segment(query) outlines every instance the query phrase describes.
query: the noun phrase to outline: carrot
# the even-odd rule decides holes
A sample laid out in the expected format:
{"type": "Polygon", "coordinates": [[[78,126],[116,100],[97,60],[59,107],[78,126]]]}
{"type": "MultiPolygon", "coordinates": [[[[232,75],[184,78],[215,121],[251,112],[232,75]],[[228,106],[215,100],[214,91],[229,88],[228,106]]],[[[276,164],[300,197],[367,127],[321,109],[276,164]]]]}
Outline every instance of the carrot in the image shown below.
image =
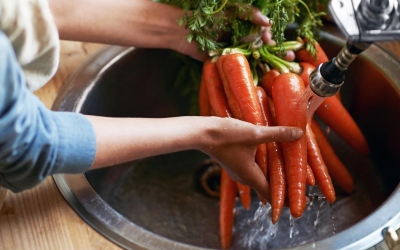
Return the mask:
{"type": "MultiPolygon", "coordinates": [[[[242,54],[237,53],[233,54],[229,54],[220,56],[217,61],[217,67],[223,82],[224,88],[228,98],[228,105],[235,101],[236,101],[241,112],[244,121],[257,125],[265,125],[263,119],[262,120],[261,108],[257,98],[250,68],[247,58],[242,54]],[[232,94],[229,99],[228,93],[232,94]]],[[[266,160],[267,156],[266,151],[266,144],[264,143],[257,146],[255,160],[265,174],[266,172],[267,165],[266,160]]],[[[236,106],[232,107],[236,109],[236,106]]]]}
{"type": "MultiPolygon", "coordinates": [[[[271,201],[272,213],[271,218],[273,225],[279,220],[284,204],[286,193],[286,181],[282,151],[279,143],[275,142],[268,142],[267,145],[267,156],[268,174],[271,186],[271,201]]],[[[266,93],[262,87],[258,86],[256,88],[256,92],[260,103],[263,116],[266,122],[266,126],[273,126],[274,124],[268,102],[268,98],[266,93]]]]}
{"type": "Polygon", "coordinates": [[[211,61],[211,58],[205,61],[203,65],[202,72],[204,80],[205,85],[207,90],[207,94],[209,98],[209,103],[211,107],[215,112],[216,116],[223,117],[232,117],[231,113],[229,109],[224,90],[221,77],[220,76],[215,63],[211,61]]]}
{"type": "Polygon", "coordinates": [[[368,143],[366,139],[361,130],[353,118],[337,97],[327,97],[317,109],[315,113],[322,121],[334,131],[342,138],[354,149],[359,153],[365,155],[369,155],[370,151],[368,143]]]}
{"type": "MultiPolygon", "coordinates": [[[[256,85],[255,90],[258,101],[260,105],[260,113],[262,117],[262,121],[263,120],[261,125],[268,126],[271,124],[271,121],[270,114],[268,118],[266,113],[267,111],[269,112],[268,102],[267,98],[268,98],[266,93],[262,87],[256,85]]],[[[266,160],[264,165],[259,165],[262,170],[265,176],[268,177],[267,167],[268,165],[268,156],[267,152],[268,152],[267,148],[267,144],[265,144],[265,147],[262,147],[260,153],[264,154],[265,153],[266,160]]]]}
{"type": "Polygon", "coordinates": [[[315,177],[311,168],[309,164],[307,166],[307,172],[306,183],[310,186],[314,186],[315,184],[315,177]]]}
{"type": "Polygon", "coordinates": [[[267,71],[262,77],[261,81],[261,85],[264,90],[265,90],[269,97],[270,95],[271,97],[271,92],[273,80],[281,73],[278,70],[274,69],[267,71]]]}
{"type": "Polygon", "coordinates": [[[302,70],[301,71],[299,74],[299,75],[302,79],[306,87],[310,84],[310,80],[309,78],[311,74],[315,69],[316,67],[312,64],[308,62],[299,62],[299,64],[302,70]]]}
{"type": "Polygon", "coordinates": [[[316,179],[317,184],[323,194],[330,203],[333,203],[336,199],[335,191],[333,186],[332,181],[327,168],[322,157],[317,141],[310,124],[307,124],[306,130],[307,146],[307,156],[308,162],[316,179]]]}
{"type": "MultiPolygon", "coordinates": [[[[224,90],[223,83],[215,63],[211,58],[205,61],[203,65],[202,72],[206,87],[209,98],[210,105],[216,116],[223,117],[232,117],[227,101],[224,90]]],[[[250,207],[251,203],[251,188],[238,182],[236,182],[237,187],[242,205],[247,211],[250,207]]],[[[237,112],[241,112],[238,109],[237,112]]]]}
{"type": "MultiPolygon", "coordinates": [[[[324,100],[314,113],[323,121],[334,131],[348,143],[352,147],[358,152],[364,155],[369,155],[369,147],[367,142],[363,134],[358,126],[352,117],[347,110],[343,105],[340,100],[340,96],[338,93],[337,95],[325,98],[324,100]]],[[[309,63],[305,62],[301,62],[300,65],[303,70],[299,75],[303,79],[305,86],[309,86],[309,76],[315,67],[309,63]]]]}
{"type": "Polygon", "coordinates": [[[329,59],[326,54],[325,52],[318,42],[315,42],[316,53],[315,57],[311,55],[311,54],[306,48],[300,49],[296,51],[295,52],[296,59],[300,62],[307,62],[317,67],[322,63],[329,61],[329,59]]]}
{"type": "Polygon", "coordinates": [[[348,170],[341,160],[338,157],[328,139],[321,128],[317,122],[313,119],[311,122],[311,128],[315,135],[315,137],[320,148],[321,154],[328,169],[329,173],[332,178],[345,192],[350,193],[354,192],[354,182],[352,177],[348,170]]]}
{"type": "MultiPolygon", "coordinates": [[[[275,114],[277,122],[277,125],[290,126],[296,126],[306,131],[307,115],[307,103],[303,102],[299,102],[302,96],[305,87],[303,81],[297,74],[291,73],[284,73],[275,78],[272,88],[272,97],[275,109],[275,114]]],[[[306,206],[306,200],[307,144],[306,137],[304,136],[298,140],[289,142],[281,142],[284,158],[287,181],[287,188],[289,201],[289,205],[292,216],[299,217],[303,214],[306,206]]]]}
{"type": "Polygon", "coordinates": [[[230,249],[231,244],[232,240],[232,235],[235,215],[234,217],[235,202],[237,191],[235,182],[233,181],[224,169],[221,169],[220,199],[219,219],[220,233],[220,240],[222,249],[230,249]]]}
{"type": "Polygon", "coordinates": [[[217,62],[217,66],[223,82],[225,91],[229,90],[234,98],[239,104],[240,109],[243,115],[243,119],[248,122],[258,125],[263,124],[260,105],[258,102],[253,81],[249,63],[244,55],[239,53],[234,54],[229,54],[220,56],[217,62]]]}
{"type": "Polygon", "coordinates": [[[210,107],[208,94],[207,92],[207,88],[205,84],[205,78],[206,77],[202,76],[199,89],[199,95],[198,99],[199,103],[199,112],[200,116],[209,116],[211,107],[210,107]]]}

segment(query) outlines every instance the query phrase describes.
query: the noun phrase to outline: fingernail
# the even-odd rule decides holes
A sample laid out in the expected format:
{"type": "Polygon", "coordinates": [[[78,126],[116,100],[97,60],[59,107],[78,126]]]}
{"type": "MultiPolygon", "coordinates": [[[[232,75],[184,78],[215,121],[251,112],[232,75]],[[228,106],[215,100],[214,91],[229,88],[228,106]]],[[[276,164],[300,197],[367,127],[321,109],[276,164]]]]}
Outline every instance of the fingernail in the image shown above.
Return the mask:
{"type": "Polygon", "coordinates": [[[292,130],[292,134],[293,138],[298,139],[302,137],[303,135],[303,130],[299,128],[293,128],[292,130]]]}
{"type": "Polygon", "coordinates": [[[272,22],[267,16],[263,15],[263,22],[264,22],[266,26],[270,26],[272,23],[272,22]]]}

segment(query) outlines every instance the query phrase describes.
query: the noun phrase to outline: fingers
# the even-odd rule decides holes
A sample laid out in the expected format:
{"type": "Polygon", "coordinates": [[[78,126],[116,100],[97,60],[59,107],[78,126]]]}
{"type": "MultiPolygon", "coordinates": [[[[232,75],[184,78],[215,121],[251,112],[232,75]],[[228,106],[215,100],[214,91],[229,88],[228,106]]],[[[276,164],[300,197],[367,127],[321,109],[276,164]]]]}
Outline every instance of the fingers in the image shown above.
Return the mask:
{"type": "Polygon", "coordinates": [[[262,14],[260,10],[256,8],[252,8],[253,10],[253,14],[252,19],[251,21],[255,24],[261,26],[267,26],[267,27],[271,26],[271,22],[269,18],[266,16],[262,14]]]}
{"type": "Polygon", "coordinates": [[[273,127],[265,127],[266,132],[263,132],[263,136],[265,140],[264,142],[281,141],[291,141],[299,139],[303,136],[304,133],[302,129],[295,127],[279,126],[275,126],[273,127]]]}
{"type": "Polygon", "coordinates": [[[286,55],[284,57],[285,60],[290,61],[294,61],[295,57],[295,52],[291,50],[289,51],[287,51],[286,55]]]}
{"type": "Polygon", "coordinates": [[[270,187],[270,185],[257,163],[253,161],[251,166],[246,167],[246,173],[241,173],[239,179],[240,182],[252,188],[257,194],[260,199],[263,203],[272,201],[271,200],[270,187]]]}

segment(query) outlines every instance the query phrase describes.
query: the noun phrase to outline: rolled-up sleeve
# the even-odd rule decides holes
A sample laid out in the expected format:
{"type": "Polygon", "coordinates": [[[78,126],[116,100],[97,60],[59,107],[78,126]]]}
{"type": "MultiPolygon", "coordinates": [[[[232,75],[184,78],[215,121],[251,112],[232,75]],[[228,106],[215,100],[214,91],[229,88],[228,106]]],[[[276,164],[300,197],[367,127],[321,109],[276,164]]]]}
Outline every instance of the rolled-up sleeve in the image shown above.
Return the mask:
{"type": "Polygon", "coordinates": [[[82,114],[69,112],[55,112],[48,109],[42,104],[38,98],[27,89],[22,71],[16,60],[13,50],[6,36],[0,30],[0,185],[13,191],[18,192],[35,186],[44,180],[47,176],[59,173],[82,173],[89,169],[94,159],[96,148],[96,139],[92,125],[82,114]]]}

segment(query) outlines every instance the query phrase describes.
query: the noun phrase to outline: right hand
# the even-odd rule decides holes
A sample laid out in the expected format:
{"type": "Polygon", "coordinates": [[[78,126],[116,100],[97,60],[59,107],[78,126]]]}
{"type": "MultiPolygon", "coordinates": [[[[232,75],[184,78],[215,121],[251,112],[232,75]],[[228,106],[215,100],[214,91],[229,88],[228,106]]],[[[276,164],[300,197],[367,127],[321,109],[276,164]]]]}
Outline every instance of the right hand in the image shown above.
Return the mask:
{"type": "Polygon", "coordinates": [[[216,123],[205,131],[208,131],[205,137],[204,143],[200,150],[212,157],[215,160],[226,170],[233,180],[237,181],[249,186],[257,192],[258,196],[270,202],[270,186],[263,173],[255,161],[255,156],[257,145],[263,143],[275,141],[290,141],[298,139],[304,134],[300,128],[279,126],[259,126],[232,118],[222,118],[214,117],[216,123]]]}

